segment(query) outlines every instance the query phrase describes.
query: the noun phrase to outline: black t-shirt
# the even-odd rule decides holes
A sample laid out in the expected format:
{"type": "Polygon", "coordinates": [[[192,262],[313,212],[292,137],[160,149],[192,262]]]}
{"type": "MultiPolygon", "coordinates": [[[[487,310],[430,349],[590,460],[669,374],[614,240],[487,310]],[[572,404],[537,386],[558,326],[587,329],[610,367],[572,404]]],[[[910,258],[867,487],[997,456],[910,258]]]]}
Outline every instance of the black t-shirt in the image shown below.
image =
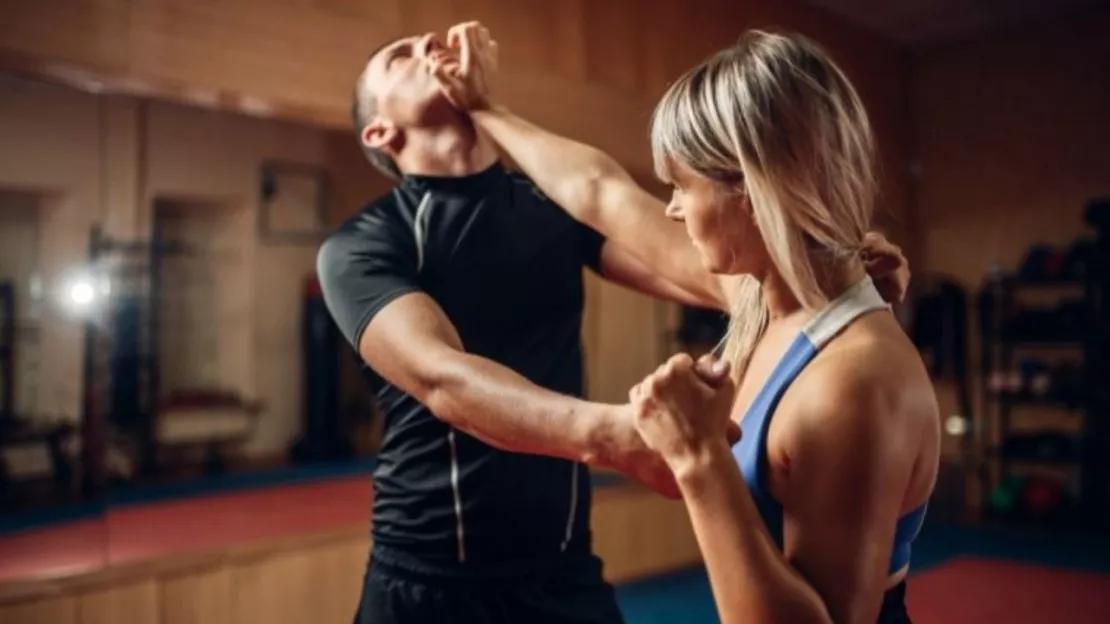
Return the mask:
{"type": "MultiPolygon", "coordinates": [[[[335,231],[319,251],[318,272],[327,305],[339,328],[354,348],[372,317],[395,298],[417,290],[438,302],[456,327],[467,352],[501,363],[542,387],[578,397],[583,395],[584,378],[581,327],[584,298],[583,267],[597,268],[603,238],[577,222],[546,198],[529,179],[498,164],[480,173],[462,178],[407,176],[395,191],[374,201],[335,231]]],[[[589,550],[590,479],[586,466],[559,459],[503,452],[443,423],[422,405],[366,368],[366,375],[376,387],[385,422],[382,447],[375,471],[373,540],[430,559],[508,562],[589,550]]]]}

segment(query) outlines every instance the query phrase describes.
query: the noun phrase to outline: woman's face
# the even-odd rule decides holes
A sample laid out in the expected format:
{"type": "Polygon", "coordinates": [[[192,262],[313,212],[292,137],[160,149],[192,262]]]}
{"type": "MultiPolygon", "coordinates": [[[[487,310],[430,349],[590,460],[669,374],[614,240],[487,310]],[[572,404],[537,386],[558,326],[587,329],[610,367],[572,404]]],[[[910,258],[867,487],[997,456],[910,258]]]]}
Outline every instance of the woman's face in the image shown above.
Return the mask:
{"type": "Polygon", "coordinates": [[[672,169],[672,197],[665,214],[673,220],[683,222],[689,235],[702,256],[703,262],[709,271],[716,274],[761,274],[766,264],[763,241],[754,221],[748,197],[744,192],[742,181],[731,187],[694,171],[681,163],[675,163],[672,169]]]}

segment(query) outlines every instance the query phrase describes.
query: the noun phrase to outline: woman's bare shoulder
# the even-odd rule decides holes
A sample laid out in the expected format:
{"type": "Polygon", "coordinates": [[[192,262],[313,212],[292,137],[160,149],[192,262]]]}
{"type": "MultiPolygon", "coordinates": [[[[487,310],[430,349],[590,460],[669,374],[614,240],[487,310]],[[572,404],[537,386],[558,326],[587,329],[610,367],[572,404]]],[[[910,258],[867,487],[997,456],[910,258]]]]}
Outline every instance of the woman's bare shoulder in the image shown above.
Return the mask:
{"type": "Polygon", "coordinates": [[[802,372],[783,398],[780,409],[791,414],[789,421],[796,427],[825,432],[862,427],[872,431],[911,431],[936,418],[938,410],[933,386],[919,353],[895,321],[879,318],[863,319],[832,340],[802,372]]]}

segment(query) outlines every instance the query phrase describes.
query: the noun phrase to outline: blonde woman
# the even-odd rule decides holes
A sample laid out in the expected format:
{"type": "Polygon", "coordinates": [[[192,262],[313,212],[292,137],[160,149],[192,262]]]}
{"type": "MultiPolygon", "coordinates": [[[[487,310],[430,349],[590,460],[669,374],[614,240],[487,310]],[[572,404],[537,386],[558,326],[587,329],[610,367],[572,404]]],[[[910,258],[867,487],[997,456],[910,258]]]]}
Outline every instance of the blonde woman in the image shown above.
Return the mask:
{"type": "Polygon", "coordinates": [[[495,67],[496,47],[481,24],[472,23],[453,28],[448,40],[461,49],[462,63],[436,72],[449,101],[472,112],[472,118],[553,200],[580,220],[633,251],[654,270],[678,283],[695,283],[707,273],[714,275],[733,316],[722,359],[694,362],[687,355],[673,358],[629,392],[643,440],[666,459],[683,493],[708,572],[722,623],[908,623],[904,600],[911,545],[924,518],[938,465],[939,423],[934,391],[920,357],[873,283],[860,253],[871,225],[876,189],[873,139],[865,109],[848,78],[819,46],[801,36],[752,32],[687,72],[672,85],[654,111],[651,134],[656,173],[674,189],[668,206],[639,188],[617,163],[597,149],[551,134],[489,103],[485,78],[495,67]],[[730,449],[722,433],[730,418],[741,424],[744,438],[730,449]]]}

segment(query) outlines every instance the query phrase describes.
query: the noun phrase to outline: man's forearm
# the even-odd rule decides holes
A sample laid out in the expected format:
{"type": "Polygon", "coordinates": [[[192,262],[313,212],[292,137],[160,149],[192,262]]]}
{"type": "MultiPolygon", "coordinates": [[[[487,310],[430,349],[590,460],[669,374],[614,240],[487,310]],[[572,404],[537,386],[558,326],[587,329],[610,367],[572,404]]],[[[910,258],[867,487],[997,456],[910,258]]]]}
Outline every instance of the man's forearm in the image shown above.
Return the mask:
{"type": "Polygon", "coordinates": [[[495,447],[506,451],[552,456],[598,465],[613,466],[620,415],[618,406],[591,402],[541,388],[508,368],[481,357],[461,353],[444,363],[442,371],[421,399],[437,417],[495,447]]]}

